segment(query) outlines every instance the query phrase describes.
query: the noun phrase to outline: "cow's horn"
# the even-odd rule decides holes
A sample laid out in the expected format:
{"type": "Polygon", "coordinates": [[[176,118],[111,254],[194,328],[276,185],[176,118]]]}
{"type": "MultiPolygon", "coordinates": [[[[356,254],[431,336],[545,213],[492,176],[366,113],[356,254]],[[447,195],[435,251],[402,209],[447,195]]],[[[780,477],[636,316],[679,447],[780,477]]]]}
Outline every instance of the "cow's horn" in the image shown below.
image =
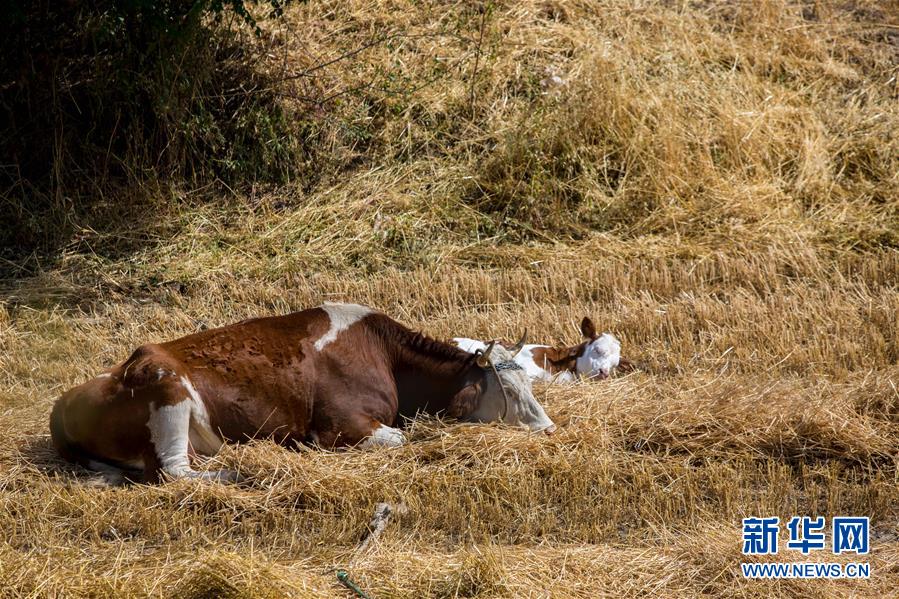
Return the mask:
{"type": "Polygon", "coordinates": [[[526,342],[527,334],[527,329],[525,329],[521,337],[517,343],[508,349],[511,353],[513,357],[522,350],[526,342]]]}
{"type": "Polygon", "coordinates": [[[483,368],[487,367],[490,363],[489,357],[492,350],[496,342],[493,339],[487,346],[485,350],[478,356],[477,361],[478,365],[483,368]]]}

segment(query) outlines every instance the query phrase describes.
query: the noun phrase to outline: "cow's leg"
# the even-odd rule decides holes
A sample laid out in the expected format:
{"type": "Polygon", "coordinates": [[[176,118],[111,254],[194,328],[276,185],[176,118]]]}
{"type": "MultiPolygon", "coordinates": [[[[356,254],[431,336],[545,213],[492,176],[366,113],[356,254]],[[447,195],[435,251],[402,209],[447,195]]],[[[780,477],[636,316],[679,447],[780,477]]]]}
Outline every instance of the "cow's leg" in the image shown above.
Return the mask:
{"type": "MultiPolygon", "coordinates": [[[[193,397],[181,395],[182,399],[174,403],[151,403],[149,409],[149,417],[147,424],[150,433],[151,459],[145,459],[146,478],[151,479],[159,479],[161,473],[170,478],[197,478],[220,481],[238,481],[240,476],[235,472],[226,470],[199,472],[192,469],[189,457],[192,419],[196,430],[198,416],[196,412],[202,408],[202,404],[198,405],[193,397]]],[[[169,395],[178,392],[179,382],[169,384],[169,395]]],[[[181,394],[185,393],[189,389],[182,389],[181,394]]]]}
{"type": "Polygon", "coordinates": [[[363,448],[387,446],[385,447],[395,447],[403,445],[406,440],[402,431],[398,429],[378,423],[378,426],[371,431],[370,435],[364,438],[360,446],[363,448]]]}
{"type": "Polygon", "coordinates": [[[383,446],[394,447],[405,443],[405,436],[400,430],[384,425],[380,420],[366,413],[356,413],[354,414],[342,414],[335,418],[325,420],[318,422],[314,436],[318,444],[324,447],[351,447],[356,446],[365,448],[383,446]]]}
{"type": "Polygon", "coordinates": [[[398,401],[394,390],[383,388],[366,379],[359,381],[347,388],[347,380],[322,377],[319,382],[311,420],[311,432],[317,443],[324,447],[352,447],[395,446],[401,445],[406,441],[402,432],[385,424],[392,424],[396,418],[398,401]],[[334,393],[335,388],[342,391],[334,393]]]}

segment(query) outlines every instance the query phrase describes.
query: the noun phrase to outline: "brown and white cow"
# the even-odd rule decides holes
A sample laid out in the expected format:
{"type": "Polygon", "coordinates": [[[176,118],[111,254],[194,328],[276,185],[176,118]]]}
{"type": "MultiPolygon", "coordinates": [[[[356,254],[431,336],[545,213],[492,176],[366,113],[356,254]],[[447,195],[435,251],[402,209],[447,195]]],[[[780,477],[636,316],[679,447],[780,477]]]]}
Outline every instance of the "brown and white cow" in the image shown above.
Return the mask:
{"type": "MultiPolygon", "coordinates": [[[[575,346],[555,347],[537,344],[524,344],[520,342],[514,346],[517,351],[514,358],[532,380],[542,380],[558,382],[574,382],[581,376],[590,379],[606,379],[616,367],[626,370],[634,369],[629,361],[621,359],[620,343],[616,337],[610,333],[597,334],[595,325],[589,317],[584,317],[581,323],[581,331],[585,340],[575,346]]],[[[452,339],[457,346],[468,352],[482,351],[487,347],[483,341],[461,337],[452,339]]]]}
{"type": "Polygon", "coordinates": [[[532,394],[529,379],[504,347],[491,346],[477,356],[414,332],[384,314],[360,305],[327,303],[320,307],[283,316],[252,319],[225,327],[207,330],[165,343],[142,345],[123,363],[64,394],[53,407],[49,423],[54,444],[64,458],[99,471],[142,470],[144,481],[157,482],[166,476],[234,480],[237,474],[229,471],[197,472],[190,463],[195,455],[216,455],[223,443],[255,438],[270,438],[284,445],[317,444],[325,447],[395,445],[404,443],[404,433],[395,427],[420,412],[479,422],[500,421],[550,433],[556,428],[532,394]]]}

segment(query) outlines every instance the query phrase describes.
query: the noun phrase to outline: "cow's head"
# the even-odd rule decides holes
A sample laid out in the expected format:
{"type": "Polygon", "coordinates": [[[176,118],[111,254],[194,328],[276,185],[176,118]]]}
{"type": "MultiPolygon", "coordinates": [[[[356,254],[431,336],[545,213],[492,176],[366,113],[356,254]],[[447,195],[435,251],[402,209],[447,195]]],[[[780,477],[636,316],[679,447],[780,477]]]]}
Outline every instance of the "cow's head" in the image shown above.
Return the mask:
{"type": "Polygon", "coordinates": [[[608,377],[612,369],[619,365],[620,359],[620,342],[610,333],[597,334],[594,324],[588,317],[584,317],[581,324],[581,331],[586,339],[583,350],[578,356],[576,366],[577,372],[583,374],[589,378],[596,378],[603,379],[608,377]]]}
{"type": "MultiPolygon", "coordinates": [[[[476,352],[472,366],[474,383],[463,389],[455,399],[456,414],[464,420],[480,422],[500,421],[509,424],[526,426],[533,431],[543,431],[549,435],[557,428],[534,397],[530,380],[523,369],[513,361],[514,354],[507,349],[491,341],[485,350],[476,352]]],[[[523,339],[513,349],[519,349],[523,344],[523,339]]]]}

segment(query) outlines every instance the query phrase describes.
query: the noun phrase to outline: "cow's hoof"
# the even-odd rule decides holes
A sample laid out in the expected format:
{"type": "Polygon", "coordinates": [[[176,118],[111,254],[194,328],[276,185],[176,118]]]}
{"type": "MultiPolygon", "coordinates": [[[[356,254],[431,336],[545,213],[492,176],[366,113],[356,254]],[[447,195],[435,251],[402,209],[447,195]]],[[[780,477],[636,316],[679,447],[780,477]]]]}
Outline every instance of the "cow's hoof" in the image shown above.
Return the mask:
{"type": "Polygon", "coordinates": [[[363,448],[384,446],[389,447],[397,447],[404,444],[406,440],[403,432],[398,429],[389,426],[381,425],[370,434],[362,443],[363,448]]]}

